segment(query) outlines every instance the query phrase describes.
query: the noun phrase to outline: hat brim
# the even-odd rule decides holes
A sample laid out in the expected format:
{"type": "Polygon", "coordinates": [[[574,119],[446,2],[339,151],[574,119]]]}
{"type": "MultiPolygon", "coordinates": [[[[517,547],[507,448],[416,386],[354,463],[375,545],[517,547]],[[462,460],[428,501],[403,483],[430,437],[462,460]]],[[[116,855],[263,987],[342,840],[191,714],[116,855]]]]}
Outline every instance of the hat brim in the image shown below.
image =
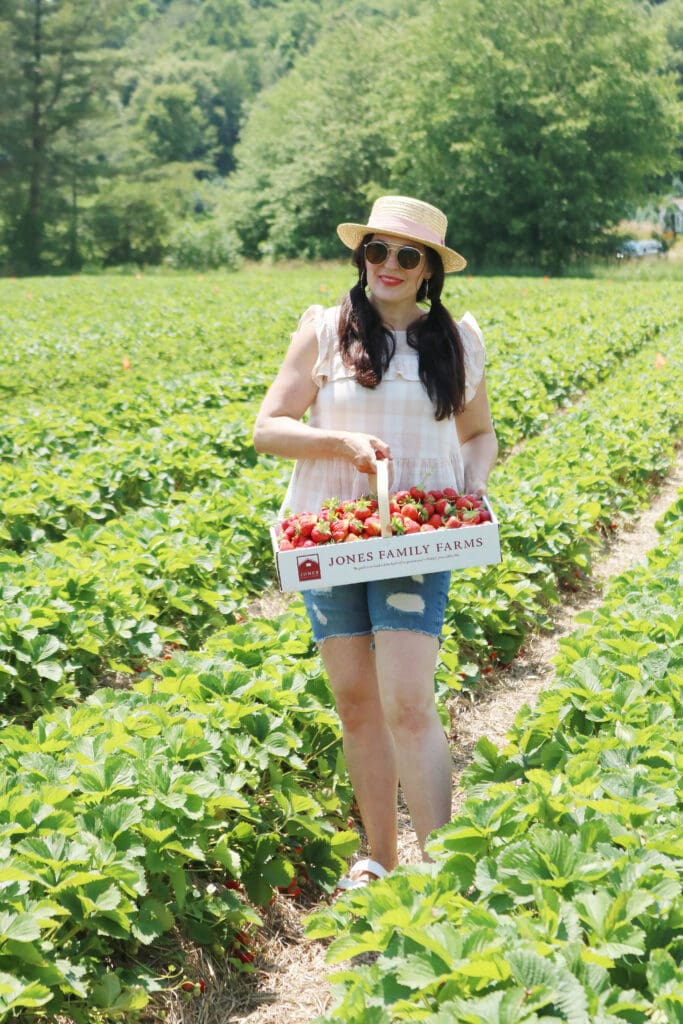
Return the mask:
{"type": "Polygon", "coordinates": [[[364,225],[353,223],[343,223],[337,226],[337,233],[344,245],[353,250],[359,246],[366,235],[373,233],[386,233],[410,241],[417,242],[438,253],[442,261],[444,272],[455,272],[463,270],[467,265],[465,258],[451,248],[428,241],[412,235],[393,230],[389,231],[369,225],[364,225]]]}

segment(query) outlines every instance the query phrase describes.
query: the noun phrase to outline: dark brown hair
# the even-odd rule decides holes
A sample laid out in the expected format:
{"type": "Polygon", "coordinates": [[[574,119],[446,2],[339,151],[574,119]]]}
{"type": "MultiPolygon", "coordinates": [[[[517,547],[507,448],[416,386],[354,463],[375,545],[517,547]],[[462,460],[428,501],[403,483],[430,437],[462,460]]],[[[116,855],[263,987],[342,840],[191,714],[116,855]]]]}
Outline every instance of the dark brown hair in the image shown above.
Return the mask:
{"type": "MultiPolygon", "coordinates": [[[[462,411],[465,403],[465,373],[463,344],[456,324],[441,300],[445,274],[440,256],[428,247],[426,253],[431,273],[428,286],[430,311],[408,328],[408,344],[417,351],[419,377],[433,404],[436,420],[442,420],[462,411]]],[[[369,300],[365,291],[366,278],[364,244],[373,236],[368,234],[353,253],[353,262],[358,270],[358,280],[342,301],[339,326],[340,352],[345,365],[354,368],[354,379],[364,387],[373,388],[378,386],[395,352],[395,338],[389,329],[384,326],[378,313],[369,300]]],[[[417,301],[423,301],[427,287],[423,280],[417,294],[417,301]]]]}

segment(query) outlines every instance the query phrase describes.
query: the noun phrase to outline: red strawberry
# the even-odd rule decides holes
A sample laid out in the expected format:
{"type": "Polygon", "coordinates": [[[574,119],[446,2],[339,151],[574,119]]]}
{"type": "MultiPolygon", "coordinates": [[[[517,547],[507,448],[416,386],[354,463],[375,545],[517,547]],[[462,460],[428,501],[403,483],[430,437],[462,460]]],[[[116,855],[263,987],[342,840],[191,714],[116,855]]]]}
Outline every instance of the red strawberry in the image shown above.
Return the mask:
{"type": "Polygon", "coordinates": [[[449,517],[445,523],[446,528],[452,529],[455,528],[459,528],[462,526],[462,522],[460,520],[457,516],[453,515],[454,516],[449,517]]]}
{"type": "Polygon", "coordinates": [[[345,519],[342,520],[338,519],[330,522],[330,534],[333,541],[338,543],[345,541],[349,531],[349,521],[345,519]]]}
{"type": "Polygon", "coordinates": [[[410,487],[410,496],[415,500],[420,501],[424,501],[426,496],[425,491],[421,489],[416,486],[410,487]]]}
{"type": "Polygon", "coordinates": [[[301,536],[307,537],[311,535],[313,529],[317,522],[317,516],[312,513],[302,513],[298,518],[298,531],[301,536]]]}
{"type": "Polygon", "coordinates": [[[370,506],[370,502],[365,500],[359,500],[355,505],[354,511],[355,517],[361,520],[365,520],[372,514],[372,510],[370,506]]]}
{"type": "Polygon", "coordinates": [[[324,520],[319,520],[313,528],[310,536],[312,541],[316,544],[322,544],[328,542],[331,538],[330,527],[328,522],[324,520]]]}
{"type": "Polygon", "coordinates": [[[449,508],[451,504],[447,498],[441,498],[435,502],[434,507],[437,514],[444,516],[449,508]]]}
{"type": "Polygon", "coordinates": [[[417,522],[420,517],[420,509],[414,504],[409,502],[403,505],[402,512],[403,517],[411,519],[417,522]]]}
{"type": "Polygon", "coordinates": [[[455,489],[448,487],[443,488],[443,496],[449,500],[453,501],[459,497],[458,493],[455,489]]]}
{"type": "Polygon", "coordinates": [[[419,528],[420,532],[433,532],[435,529],[435,527],[429,523],[425,522],[419,528]]]}
{"type": "Polygon", "coordinates": [[[379,517],[372,515],[364,521],[364,536],[371,537],[381,536],[381,523],[379,517]]]}
{"type": "Polygon", "coordinates": [[[397,535],[403,535],[406,531],[405,523],[401,515],[393,515],[391,518],[391,524],[392,534],[397,535]]]}
{"type": "Polygon", "coordinates": [[[279,886],[278,889],[282,894],[292,898],[295,898],[301,895],[301,891],[298,878],[295,875],[287,886],[279,886]]]}
{"type": "Polygon", "coordinates": [[[441,515],[434,513],[427,522],[427,524],[432,526],[436,529],[440,529],[443,525],[443,520],[441,515]]]}
{"type": "Polygon", "coordinates": [[[478,525],[480,521],[480,510],[475,508],[470,510],[463,509],[461,515],[463,525],[478,525]]]}
{"type": "Polygon", "coordinates": [[[420,526],[418,522],[410,517],[404,515],[403,520],[404,530],[405,534],[411,534],[420,531],[420,526]]]}

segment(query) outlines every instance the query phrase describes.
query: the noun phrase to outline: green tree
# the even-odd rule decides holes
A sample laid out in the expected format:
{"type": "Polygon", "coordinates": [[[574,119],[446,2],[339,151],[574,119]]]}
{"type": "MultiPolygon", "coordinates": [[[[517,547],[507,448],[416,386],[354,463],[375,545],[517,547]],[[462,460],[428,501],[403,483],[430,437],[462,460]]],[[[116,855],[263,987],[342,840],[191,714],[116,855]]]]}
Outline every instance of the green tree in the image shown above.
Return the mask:
{"type": "Polygon", "coordinates": [[[129,182],[119,179],[110,188],[99,195],[87,214],[88,231],[92,258],[106,266],[132,263],[137,265],[158,264],[163,257],[170,229],[170,218],[164,190],[160,188],[151,188],[145,182],[129,182]]]}
{"type": "Polygon", "coordinates": [[[449,213],[452,243],[460,246],[473,263],[539,264],[556,269],[591,247],[654,176],[673,166],[681,119],[674,75],[666,70],[670,52],[648,6],[628,0],[542,0],[530,7],[524,0],[462,0],[457,6],[444,0],[413,18],[393,18],[383,33],[370,33],[362,21],[345,29],[341,47],[339,31],[325,36],[289,74],[255,102],[237,150],[238,172],[231,180],[239,229],[249,252],[328,254],[336,220],[365,213],[368,199],[382,189],[421,195],[442,206],[449,213]]]}
{"type": "Polygon", "coordinates": [[[141,124],[147,144],[154,155],[163,163],[194,160],[212,150],[215,143],[215,134],[209,131],[208,121],[197,103],[194,89],[187,83],[162,83],[152,91],[145,109],[141,124]]]}
{"type": "Polygon", "coordinates": [[[238,136],[244,108],[256,88],[254,66],[250,59],[238,53],[224,53],[207,49],[193,57],[171,54],[158,57],[149,67],[134,72],[127,68],[118,84],[122,103],[122,123],[127,123],[129,132],[128,145],[123,147],[130,165],[148,168],[151,159],[155,163],[200,162],[198,173],[226,175],[234,166],[233,152],[238,136]]]}
{"type": "MultiPolygon", "coordinates": [[[[72,205],[81,182],[94,160],[92,133],[80,129],[93,119],[104,96],[111,73],[112,54],[101,47],[108,22],[116,13],[118,0],[26,0],[22,3],[0,0],[0,30],[5,58],[0,71],[0,93],[3,97],[0,119],[3,141],[3,163],[0,181],[0,205],[3,211],[5,241],[14,270],[34,273],[46,268],[46,227],[65,214],[73,219],[72,205]]],[[[75,255],[72,238],[61,258],[75,255]]]]}
{"type": "Polygon", "coordinates": [[[234,220],[249,256],[338,257],[345,253],[334,232],[335,225],[353,211],[359,216],[367,211],[368,197],[381,188],[386,180],[385,169],[394,146],[377,118],[374,91],[383,90],[372,73],[388,67],[383,58],[390,46],[381,37],[353,24],[345,29],[345,47],[340,50],[338,33],[332,33],[306,55],[289,74],[255,100],[235,153],[238,170],[228,181],[234,220]]]}
{"type": "MultiPolygon", "coordinates": [[[[422,90],[409,118],[395,117],[393,131],[402,133],[407,153],[416,145],[421,157],[410,168],[401,155],[394,168],[403,172],[408,188],[423,184],[451,212],[460,242],[474,259],[505,263],[540,262],[554,270],[598,242],[604,229],[618,220],[629,203],[643,195],[651,178],[671,167],[682,121],[673,76],[666,73],[666,45],[646,6],[627,0],[544,0],[530,7],[521,0],[462,0],[456,19],[449,5],[442,3],[422,31],[416,50],[423,55],[430,46],[429,65],[440,69],[434,89],[422,90]],[[413,126],[430,123],[426,135],[413,126]],[[421,164],[428,169],[428,177],[416,173],[421,164]]],[[[415,75],[429,71],[425,61],[415,57],[415,75]]]]}

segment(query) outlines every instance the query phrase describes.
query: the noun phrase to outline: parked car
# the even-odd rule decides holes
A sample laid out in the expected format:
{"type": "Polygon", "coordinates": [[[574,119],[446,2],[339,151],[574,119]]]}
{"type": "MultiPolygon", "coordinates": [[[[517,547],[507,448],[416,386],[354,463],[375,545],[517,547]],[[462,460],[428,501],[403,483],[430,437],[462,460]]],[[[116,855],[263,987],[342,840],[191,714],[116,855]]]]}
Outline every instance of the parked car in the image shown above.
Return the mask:
{"type": "Polygon", "coordinates": [[[638,258],[652,256],[662,256],[665,252],[665,247],[660,241],[653,239],[647,240],[630,240],[621,245],[617,250],[616,255],[618,259],[638,258]]]}

